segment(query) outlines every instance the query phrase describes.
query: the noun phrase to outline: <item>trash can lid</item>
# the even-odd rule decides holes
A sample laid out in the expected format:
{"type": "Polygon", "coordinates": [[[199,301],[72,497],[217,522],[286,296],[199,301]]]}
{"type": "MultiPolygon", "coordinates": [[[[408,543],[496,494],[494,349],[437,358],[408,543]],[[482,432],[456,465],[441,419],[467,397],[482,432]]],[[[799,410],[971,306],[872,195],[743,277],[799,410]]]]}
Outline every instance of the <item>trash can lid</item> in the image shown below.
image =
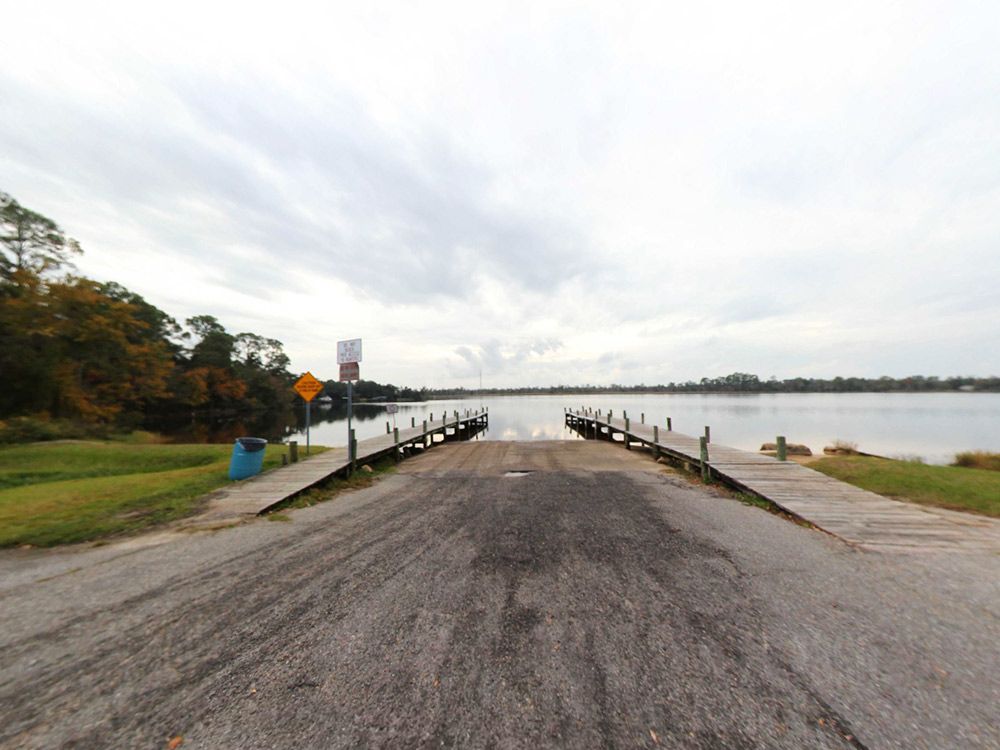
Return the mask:
{"type": "Polygon", "coordinates": [[[241,437],[236,439],[236,440],[246,452],[256,452],[262,450],[266,447],[268,441],[264,439],[252,437],[241,437]]]}

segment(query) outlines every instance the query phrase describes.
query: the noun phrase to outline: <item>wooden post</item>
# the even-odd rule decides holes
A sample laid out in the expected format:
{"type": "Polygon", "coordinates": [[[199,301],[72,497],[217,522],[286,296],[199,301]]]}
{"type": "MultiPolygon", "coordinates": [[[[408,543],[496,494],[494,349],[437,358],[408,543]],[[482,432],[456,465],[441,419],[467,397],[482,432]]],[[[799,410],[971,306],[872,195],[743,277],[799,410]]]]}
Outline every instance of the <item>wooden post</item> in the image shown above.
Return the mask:
{"type": "Polygon", "coordinates": [[[777,459],[780,461],[787,461],[787,449],[785,436],[779,436],[776,438],[777,450],[777,459]]]}
{"type": "Polygon", "coordinates": [[[628,411],[623,410],[623,419],[628,419],[627,412],[628,411]]]}
{"type": "Polygon", "coordinates": [[[352,428],[349,432],[349,450],[350,472],[352,473],[356,470],[357,448],[357,441],[355,435],[355,430],[352,428]]]}
{"type": "Polygon", "coordinates": [[[705,433],[705,439],[707,443],[710,443],[710,426],[706,425],[704,429],[705,433]]]}
{"type": "Polygon", "coordinates": [[[666,421],[667,431],[672,431],[672,418],[667,416],[666,421]]]}
{"type": "Polygon", "coordinates": [[[413,416],[411,416],[411,428],[414,428],[415,426],[415,417],[413,416]]]}
{"type": "Polygon", "coordinates": [[[287,453],[282,453],[281,460],[282,458],[282,466],[287,466],[289,462],[287,453]]]}
{"type": "Polygon", "coordinates": [[[289,447],[290,459],[292,463],[298,462],[299,458],[298,451],[298,441],[289,441],[289,447]]]}
{"type": "Polygon", "coordinates": [[[643,411],[641,414],[641,424],[644,424],[645,422],[645,415],[643,411]]]}
{"type": "Polygon", "coordinates": [[[394,458],[397,463],[400,461],[399,433],[398,428],[393,428],[394,446],[394,458]]]}
{"type": "Polygon", "coordinates": [[[660,456],[660,452],[658,444],[659,438],[659,429],[658,425],[653,425],[653,446],[654,454],[657,458],[660,456]]]}
{"type": "Polygon", "coordinates": [[[423,440],[425,448],[428,446],[428,437],[427,433],[428,429],[428,424],[427,420],[423,420],[423,440]]]}
{"type": "Polygon", "coordinates": [[[623,432],[623,436],[625,443],[625,449],[631,450],[630,439],[628,432],[630,428],[630,421],[628,417],[624,417],[625,431],[623,432]]]}
{"type": "Polygon", "coordinates": [[[390,421],[386,420],[386,434],[391,434],[391,430],[390,421]]]}
{"type": "Polygon", "coordinates": [[[430,413],[429,417],[429,421],[433,422],[434,420],[434,418],[433,413],[430,413]]]}
{"type": "Polygon", "coordinates": [[[699,438],[700,450],[701,474],[703,481],[707,482],[710,480],[710,476],[708,445],[707,439],[704,436],[699,438]]]}

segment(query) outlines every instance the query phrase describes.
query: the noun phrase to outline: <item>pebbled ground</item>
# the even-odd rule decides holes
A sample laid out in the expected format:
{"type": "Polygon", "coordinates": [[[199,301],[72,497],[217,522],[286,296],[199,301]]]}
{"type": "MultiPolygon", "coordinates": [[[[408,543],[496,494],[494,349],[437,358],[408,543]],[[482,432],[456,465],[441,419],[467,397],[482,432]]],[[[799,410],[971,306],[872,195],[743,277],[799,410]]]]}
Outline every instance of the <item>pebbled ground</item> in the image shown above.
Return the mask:
{"type": "Polygon", "coordinates": [[[167,535],[89,550],[0,554],[0,747],[166,747],[171,737],[183,737],[183,748],[534,747],[878,748],[1000,747],[995,710],[1000,694],[999,562],[997,556],[897,555],[856,551],[834,539],[684,482],[644,457],[600,443],[483,443],[446,444],[404,464],[404,471],[370,488],[291,515],[292,523],[259,522],[213,533],[167,535]]]}

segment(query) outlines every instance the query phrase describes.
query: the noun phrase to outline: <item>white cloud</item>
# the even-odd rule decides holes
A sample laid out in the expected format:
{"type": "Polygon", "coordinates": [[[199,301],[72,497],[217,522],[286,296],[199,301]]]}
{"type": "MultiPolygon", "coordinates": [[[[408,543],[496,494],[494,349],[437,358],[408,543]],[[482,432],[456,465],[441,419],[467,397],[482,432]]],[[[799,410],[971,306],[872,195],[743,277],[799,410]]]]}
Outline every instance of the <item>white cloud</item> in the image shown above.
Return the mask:
{"type": "Polygon", "coordinates": [[[7,11],[8,34],[0,51],[0,188],[59,221],[85,245],[82,271],[125,283],[177,317],[213,313],[234,330],[253,330],[284,341],[297,369],[333,373],[335,339],[360,335],[366,339],[365,376],[405,384],[474,384],[480,362],[489,385],[671,381],[742,370],[765,376],[1000,372],[1000,264],[995,247],[1000,233],[1000,58],[995,53],[1000,11],[984,4],[850,3],[512,5],[485,9],[471,4],[369,6],[205,4],[144,9],[141,5],[42,4],[7,11]]]}

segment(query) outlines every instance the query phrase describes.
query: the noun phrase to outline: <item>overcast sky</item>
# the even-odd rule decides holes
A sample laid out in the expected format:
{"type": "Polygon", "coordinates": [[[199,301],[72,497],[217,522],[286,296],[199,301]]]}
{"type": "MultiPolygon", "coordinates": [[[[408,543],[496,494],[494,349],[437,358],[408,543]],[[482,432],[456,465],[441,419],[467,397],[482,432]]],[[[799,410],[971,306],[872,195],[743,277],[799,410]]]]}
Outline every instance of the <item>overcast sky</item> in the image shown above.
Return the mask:
{"type": "Polygon", "coordinates": [[[742,371],[767,376],[1000,374],[1000,4],[955,2],[621,3],[456,3],[232,4],[135,3],[23,3],[4,9],[0,64],[0,189],[61,223],[84,246],[81,273],[123,283],[179,319],[206,312],[235,332],[249,330],[284,341],[294,370],[336,377],[335,340],[363,337],[362,377],[401,385],[477,385],[481,367],[484,385],[670,382],[742,371]]]}

